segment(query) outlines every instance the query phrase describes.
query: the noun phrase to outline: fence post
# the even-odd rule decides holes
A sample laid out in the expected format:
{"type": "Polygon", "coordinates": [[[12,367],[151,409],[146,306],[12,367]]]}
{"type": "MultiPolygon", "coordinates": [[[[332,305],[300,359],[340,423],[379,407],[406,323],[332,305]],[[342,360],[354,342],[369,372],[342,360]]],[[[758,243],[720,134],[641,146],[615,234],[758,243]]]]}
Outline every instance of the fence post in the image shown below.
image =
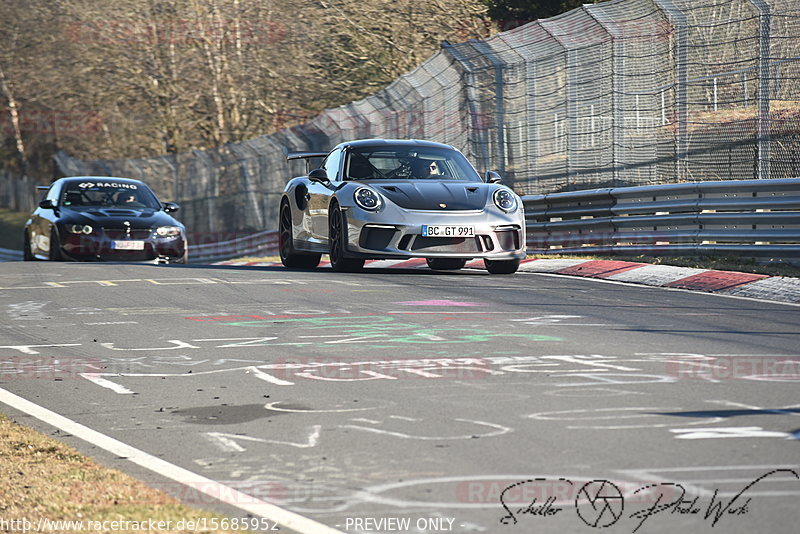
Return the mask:
{"type": "Polygon", "coordinates": [[[758,69],[759,83],[757,96],[758,110],[757,129],[758,143],[757,178],[766,179],[770,177],[770,147],[771,143],[770,126],[770,40],[771,15],[770,7],[765,0],[749,0],[759,11],[759,48],[758,69]]]}
{"type": "Polygon", "coordinates": [[[471,127],[477,140],[473,142],[477,147],[483,161],[488,165],[489,160],[489,156],[487,152],[487,143],[482,134],[480,125],[476,126],[476,121],[482,120],[477,107],[478,97],[476,92],[474,68],[469,59],[465,57],[463,53],[446,40],[443,40],[441,44],[442,49],[451,55],[454,60],[460,64],[464,69],[465,78],[466,98],[471,121],[471,127]]]}
{"type": "Polygon", "coordinates": [[[678,119],[678,131],[676,141],[676,181],[686,181],[687,176],[688,156],[688,106],[689,102],[688,91],[688,28],[686,14],[671,0],[653,0],[666,14],[668,19],[677,30],[676,43],[676,54],[677,62],[676,66],[677,86],[676,102],[678,119]]]}
{"type": "Polygon", "coordinates": [[[470,45],[491,62],[494,68],[495,94],[495,114],[497,159],[498,170],[506,180],[507,185],[514,187],[505,175],[505,162],[507,158],[505,138],[505,103],[504,98],[505,86],[503,77],[505,64],[497,57],[488,44],[484,41],[471,40],[470,45]]]}
{"type": "MultiPolygon", "coordinates": [[[[625,36],[623,30],[620,30],[620,24],[609,16],[595,4],[582,6],[585,12],[597,22],[610,37],[612,44],[612,140],[611,154],[612,182],[615,187],[621,185],[620,174],[623,164],[619,153],[624,145],[625,112],[623,99],[626,89],[624,82],[625,66],[625,36]]],[[[591,130],[596,131],[593,124],[591,130]]]]}

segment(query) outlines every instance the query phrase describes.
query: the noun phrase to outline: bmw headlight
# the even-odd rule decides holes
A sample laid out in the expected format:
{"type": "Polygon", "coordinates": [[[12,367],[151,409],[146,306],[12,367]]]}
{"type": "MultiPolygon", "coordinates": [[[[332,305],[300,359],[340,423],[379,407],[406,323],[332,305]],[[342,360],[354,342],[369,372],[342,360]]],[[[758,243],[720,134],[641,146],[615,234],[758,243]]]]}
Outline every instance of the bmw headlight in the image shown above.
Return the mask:
{"type": "Polygon", "coordinates": [[[363,209],[369,211],[377,211],[382,205],[382,200],[380,196],[377,192],[370,188],[361,186],[354,193],[354,199],[357,205],[363,209]]]}
{"type": "Polygon", "coordinates": [[[175,237],[181,234],[181,230],[178,226],[161,226],[156,229],[157,236],[162,237],[175,237]]]}
{"type": "Polygon", "coordinates": [[[78,234],[83,234],[88,235],[92,233],[93,229],[90,225],[69,224],[71,225],[66,225],[66,229],[69,233],[78,234]]]}
{"type": "Polygon", "coordinates": [[[496,206],[505,212],[509,213],[514,211],[518,208],[518,203],[515,194],[506,188],[498,188],[493,195],[493,200],[496,206]]]}

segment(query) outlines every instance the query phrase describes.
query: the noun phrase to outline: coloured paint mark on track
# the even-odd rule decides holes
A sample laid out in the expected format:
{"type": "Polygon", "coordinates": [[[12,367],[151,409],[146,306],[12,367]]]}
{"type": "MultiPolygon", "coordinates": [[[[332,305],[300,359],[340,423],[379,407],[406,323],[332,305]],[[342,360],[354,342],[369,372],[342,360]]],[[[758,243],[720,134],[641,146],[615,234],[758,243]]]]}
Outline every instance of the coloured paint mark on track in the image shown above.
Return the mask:
{"type": "Polygon", "coordinates": [[[711,270],[697,274],[666,284],[665,287],[692,290],[709,291],[711,292],[725,290],[767,278],[767,275],[720,271],[715,271],[711,270]]]}
{"type": "MultiPolygon", "coordinates": [[[[321,346],[328,345],[359,343],[368,343],[377,348],[387,348],[404,344],[452,344],[486,342],[501,339],[519,339],[531,342],[563,341],[558,337],[527,333],[494,332],[480,329],[422,325],[397,321],[398,317],[391,315],[373,315],[347,316],[345,321],[339,316],[316,316],[284,316],[278,319],[274,316],[244,321],[229,321],[233,317],[199,318],[199,320],[215,320],[218,324],[235,327],[270,328],[290,326],[307,330],[308,334],[304,336],[297,336],[297,344],[321,346]]],[[[290,340],[287,344],[293,344],[290,340]]]]}
{"type": "Polygon", "coordinates": [[[580,263],[580,264],[564,268],[558,271],[559,274],[587,277],[601,278],[605,278],[647,265],[643,263],[637,263],[621,261],[605,260],[593,260],[580,263]]]}
{"type": "MultiPolygon", "coordinates": [[[[191,372],[110,372],[109,368],[101,372],[85,373],[87,378],[97,385],[120,393],[132,391],[131,387],[118,386],[111,381],[137,379],[162,379],[201,380],[205,376],[221,377],[225,375],[247,376],[281,386],[294,386],[299,381],[339,383],[371,381],[446,380],[471,381],[516,375],[541,376],[543,372],[550,378],[558,380],[580,380],[577,384],[570,381],[550,384],[555,387],[590,386],[594,387],[614,384],[670,383],[676,380],[668,376],[639,374],[639,368],[615,365],[616,358],[577,355],[568,357],[556,355],[550,356],[459,357],[370,360],[356,360],[348,358],[312,358],[286,357],[278,361],[265,363],[234,359],[224,359],[215,361],[211,370],[195,369],[191,372]],[[615,370],[633,371],[628,373],[610,373],[615,370]]],[[[196,363],[208,363],[207,359],[196,363]]],[[[193,362],[175,362],[179,364],[193,362]]],[[[150,364],[142,364],[145,368],[150,364]]]]}

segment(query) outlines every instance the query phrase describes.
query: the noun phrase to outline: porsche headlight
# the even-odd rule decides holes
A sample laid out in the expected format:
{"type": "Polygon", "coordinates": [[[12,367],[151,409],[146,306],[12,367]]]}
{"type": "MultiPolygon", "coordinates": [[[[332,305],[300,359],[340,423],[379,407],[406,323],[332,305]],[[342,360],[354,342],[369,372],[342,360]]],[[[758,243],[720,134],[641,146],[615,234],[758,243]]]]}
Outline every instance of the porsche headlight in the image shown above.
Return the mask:
{"type": "Polygon", "coordinates": [[[354,193],[354,199],[357,205],[363,209],[369,211],[377,211],[382,205],[382,200],[379,194],[372,189],[367,187],[359,187],[354,193]]]}
{"type": "Polygon", "coordinates": [[[83,234],[88,235],[92,233],[93,229],[90,225],[69,224],[71,225],[66,225],[66,229],[69,233],[78,234],[83,234]]]}
{"type": "Polygon", "coordinates": [[[518,203],[516,197],[513,192],[505,188],[498,188],[493,195],[493,200],[496,206],[505,212],[509,213],[514,211],[518,208],[518,203]]]}
{"type": "Polygon", "coordinates": [[[162,237],[174,237],[180,235],[181,231],[180,227],[174,226],[161,226],[156,229],[157,236],[162,237]]]}

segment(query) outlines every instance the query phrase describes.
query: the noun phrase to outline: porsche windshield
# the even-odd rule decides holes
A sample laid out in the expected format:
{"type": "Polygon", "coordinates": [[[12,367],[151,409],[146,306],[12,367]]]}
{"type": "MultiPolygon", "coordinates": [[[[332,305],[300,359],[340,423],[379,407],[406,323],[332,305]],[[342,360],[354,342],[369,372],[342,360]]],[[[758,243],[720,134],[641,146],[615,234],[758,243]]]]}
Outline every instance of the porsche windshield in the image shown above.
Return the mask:
{"type": "Polygon", "coordinates": [[[457,180],[473,182],[481,182],[480,176],[461,153],[455,150],[436,147],[384,146],[351,147],[346,163],[345,174],[347,180],[391,179],[412,180],[432,179],[437,180],[457,180]]]}
{"type": "Polygon", "coordinates": [[[154,195],[149,189],[140,185],[123,182],[108,181],[110,182],[72,182],[67,184],[63,193],[62,206],[70,208],[93,207],[111,207],[137,209],[152,209],[157,210],[162,208],[154,195]]]}

